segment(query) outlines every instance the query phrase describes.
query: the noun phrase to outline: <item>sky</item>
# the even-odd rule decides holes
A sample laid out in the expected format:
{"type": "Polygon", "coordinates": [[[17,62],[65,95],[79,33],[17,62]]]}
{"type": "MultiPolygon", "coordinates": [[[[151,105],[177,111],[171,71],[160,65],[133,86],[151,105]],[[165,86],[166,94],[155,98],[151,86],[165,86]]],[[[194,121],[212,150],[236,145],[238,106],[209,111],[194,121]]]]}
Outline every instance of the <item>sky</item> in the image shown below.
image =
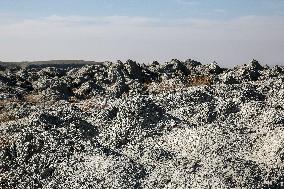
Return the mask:
{"type": "Polygon", "coordinates": [[[111,61],[132,59],[142,63],[150,63],[155,60],[162,62],[169,61],[174,58],[185,60],[189,58],[200,61],[205,64],[215,61],[223,66],[246,64],[253,59],[259,60],[262,64],[275,65],[284,65],[284,0],[59,0],[0,0],[0,61],[22,61],[68,59],[77,59],[101,61],[111,61]]]}

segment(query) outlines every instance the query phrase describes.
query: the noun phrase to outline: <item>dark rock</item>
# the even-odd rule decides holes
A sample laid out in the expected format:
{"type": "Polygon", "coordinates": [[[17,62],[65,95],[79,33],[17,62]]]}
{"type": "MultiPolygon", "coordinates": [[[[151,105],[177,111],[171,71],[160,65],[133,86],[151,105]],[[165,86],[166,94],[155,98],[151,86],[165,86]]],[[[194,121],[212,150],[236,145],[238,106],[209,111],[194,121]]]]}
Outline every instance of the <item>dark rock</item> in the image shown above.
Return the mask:
{"type": "Polygon", "coordinates": [[[190,66],[194,67],[202,65],[200,62],[190,59],[188,59],[184,62],[190,66]]]}
{"type": "Polygon", "coordinates": [[[154,66],[159,66],[160,65],[158,61],[153,61],[152,64],[154,66]]]}
{"type": "Polygon", "coordinates": [[[248,65],[251,67],[256,70],[262,70],[263,68],[257,60],[252,60],[250,64],[248,65]]]}
{"type": "Polygon", "coordinates": [[[127,60],[127,61],[124,66],[126,68],[127,72],[128,73],[130,78],[133,79],[138,79],[136,80],[141,81],[143,80],[143,76],[142,69],[136,62],[131,60],[127,60]]]}
{"type": "Polygon", "coordinates": [[[208,65],[209,73],[215,75],[217,75],[223,72],[223,70],[218,66],[216,62],[213,63],[208,65]]]}

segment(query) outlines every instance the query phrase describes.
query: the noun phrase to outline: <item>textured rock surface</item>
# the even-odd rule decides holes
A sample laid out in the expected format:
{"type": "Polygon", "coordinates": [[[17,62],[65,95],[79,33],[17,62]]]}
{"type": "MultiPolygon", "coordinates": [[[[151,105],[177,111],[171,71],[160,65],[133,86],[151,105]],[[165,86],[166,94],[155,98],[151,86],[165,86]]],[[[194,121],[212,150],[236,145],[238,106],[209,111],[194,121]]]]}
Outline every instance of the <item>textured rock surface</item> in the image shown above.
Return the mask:
{"type": "Polygon", "coordinates": [[[270,67],[261,65],[255,60],[248,64],[230,69],[221,68],[215,63],[205,65],[190,59],[184,62],[173,60],[165,64],[154,63],[149,65],[139,64],[133,61],[112,63],[66,64],[62,66],[51,64],[16,66],[1,65],[0,86],[0,188],[176,188],[215,188],[219,189],[242,188],[284,188],[284,68],[280,66],[270,67]]]}

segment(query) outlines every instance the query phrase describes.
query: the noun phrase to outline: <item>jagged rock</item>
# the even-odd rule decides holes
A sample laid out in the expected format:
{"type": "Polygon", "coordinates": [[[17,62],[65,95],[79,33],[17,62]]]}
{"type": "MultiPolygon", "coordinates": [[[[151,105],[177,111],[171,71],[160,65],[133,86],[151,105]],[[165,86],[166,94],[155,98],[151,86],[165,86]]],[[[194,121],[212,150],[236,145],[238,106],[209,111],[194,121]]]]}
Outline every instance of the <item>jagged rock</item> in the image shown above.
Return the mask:
{"type": "Polygon", "coordinates": [[[5,71],[6,69],[6,67],[1,65],[0,66],[0,71],[5,71]]]}
{"type": "Polygon", "coordinates": [[[127,71],[127,74],[129,74],[129,76],[131,79],[135,79],[139,81],[142,81],[143,79],[143,75],[142,68],[135,62],[131,60],[128,60],[125,64],[124,66],[127,71]]]}
{"type": "Polygon", "coordinates": [[[89,82],[82,83],[80,87],[74,90],[73,91],[73,92],[77,98],[86,99],[86,98],[90,98],[95,95],[100,93],[103,92],[102,89],[102,87],[97,84],[93,81],[87,81],[89,82]]]}
{"type": "Polygon", "coordinates": [[[158,61],[153,61],[152,64],[154,66],[159,66],[160,65],[158,61]]]}
{"type": "Polygon", "coordinates": [[[263,68],[257,60],[252,60],[250,64],[248,65],[254,69],[259,70],[263,69],[263,68]]]}
{"type": "Polygon", "coordinates": [[[189,71],[185,65],[178,60],[174,59],[172,61],[166,64],[162,70],[162,73],[169,75],[172,77],[176,76],[177,75],[189,75],[189,71]]]}
{"type": "Polygon", "coordinates": [[[260,71],[261,70],[255,69],[259,67],[255,66],[257,67],[251,66],[240,66],[242,67],[237,67],[233,70],[228,70],[218,76],[221,81],[227,84],[236,84],[244,82],[255,81],[256,81],[260,78],[261,74],[260,71]]]}
{"type": "Polygon", "coordinates": [[[209,74],[213,74],[213,75],[222,73],[223,70],[218,66],[216,62],[212,63],[208,65],[208,70],[209,74]]]}
{"type": "Polygon", "coordinates": [[[199,66],[202,65],[200,62],[190,59],[187,59],[185,62],[188,66],[193,67],[199,66]]]}
{"type": "Polygon", "coordinates": [[[68,88],[67,84],[63,81],[57,78],[50,79],[44,78],[43,79],[36,82],[35,82],[33,86],[36,91],[43,96],[45,100],[54,100],[67,99],[71,94],[70,90],[68,88]]]}
{"type": "Polygon", "coordinates": [[[44,68],[39,71],[38,74],[41,77],[61,77],[65,74],[65,70],[53,67],[46,67],[48,68],[44,68]]]}

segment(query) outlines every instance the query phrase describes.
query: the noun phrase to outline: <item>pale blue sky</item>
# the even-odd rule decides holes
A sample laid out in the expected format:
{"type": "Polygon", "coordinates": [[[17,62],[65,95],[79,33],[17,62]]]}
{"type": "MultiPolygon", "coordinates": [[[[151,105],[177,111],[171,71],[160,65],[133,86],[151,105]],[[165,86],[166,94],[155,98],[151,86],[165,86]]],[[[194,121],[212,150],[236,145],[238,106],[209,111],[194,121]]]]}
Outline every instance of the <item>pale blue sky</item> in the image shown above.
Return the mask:
{"type": "Polygon", "coordinates": [[[53,59],[81,59],[102,61],[107,60],[114,61],[118,59],[125,60],[130,58],[145,63],[155,60],[163,62],[175,58],[183,60],[191,57],[204,63],[216,61],[222,65],[229,66],[239,64],[244,64],[254,58],[259,60],[264,64],[273,65],[277,64],[284,65],[284,0],[0,0],[0,61],[48,60],[53,59]]]}
{"type": "Polygon", "coordinates": [[[93,16],[139,16],[148,17],[171,18],[183,18],[187,17],[196,18],[207,18],[226,19],[236,17],[251,15],[284,15],[284,0],[0,0],[0,11],[3,13],[12,14],[24,17],[43,17],[51,15],[58,15],[66,16],[70,15],[93,16]]]}

